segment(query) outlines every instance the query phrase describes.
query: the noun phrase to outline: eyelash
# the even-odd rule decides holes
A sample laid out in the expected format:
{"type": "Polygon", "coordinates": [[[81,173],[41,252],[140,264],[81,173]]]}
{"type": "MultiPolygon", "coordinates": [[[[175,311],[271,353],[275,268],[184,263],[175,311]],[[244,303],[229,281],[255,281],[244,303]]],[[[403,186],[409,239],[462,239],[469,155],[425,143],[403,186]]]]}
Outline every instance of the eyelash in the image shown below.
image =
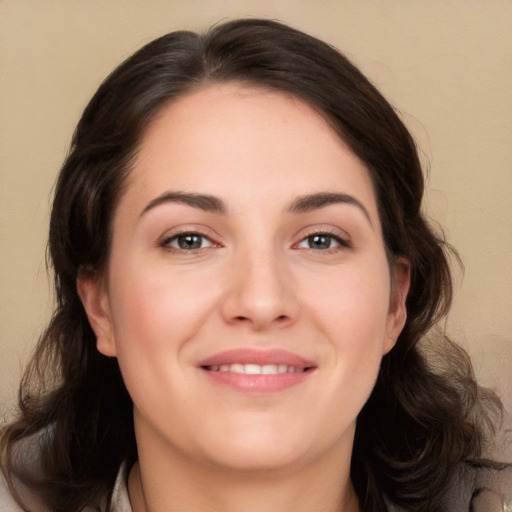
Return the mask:
{"type": "Polygon", "coordinates": [[[341,237],[337,234],[330,232],[320,231],[318,232],[313,232],[302,238],[298,244],[296,244],[296,247],[305,242],[305,243],[312,242],[314,238],[320,237],[325,238],[329,240],[329,246],[321,249],[312,247],[303,247],[304,249],[316,251],[331,252],[342,249],[348,249],[353,247],[349,240],[341,237]],[[332,241],[339,245],[332,247],[332,241]]]}
{"type": "Polygon", "coordinates": [[[188,252],[192,253],[197,251],[211,247],[220,247],[220,245],[212,241],[211,238],[206,235],[199,232],[191,231],[184,231],[165,238],[159,245],[163,248],[171,251],[188,252]],[[179,247],[175,247],[171,244],[175,242],[179,244],[179,240],[187,238],[188,237],[196,237],[202,241],[200,247],[187,248],[178,246],[179,247]],[[203,241],[208,241],[209,245],[205,247],[203,245],[203,241]]]}
{"type": "MultiPolygon", "coordinates": [[[[202,233],[194,231],[185,231],[175,234],[162,240],[159,245],[163,248],[170,251],[186,252],[191,253],[213,247],[220,247],[220,244],[215,243],[210,237],[202,233]],[[196,237],[200,242],[200,247],[188,247],[180,246],[180,239],[196,237]],[[208,241],[208,245],[204,246],[204,241],[208,241]],[[178,243],[177,247],[171,244],[178,243]]],[[[333,252],[337,250],[352,248],[352,244],[346,239],[341,237],[337,234],[323,231],[313,232],[302,238],[294,247],[298,249],[305,249],[313,251],[326,252],[333,252]],[[324,248],[306,247],[299,247],[304,243],[312,243],[317,236],[328,240],[328,246],[324,248]],[[333,241],[338,245],[332,246],[333,241]]]]}

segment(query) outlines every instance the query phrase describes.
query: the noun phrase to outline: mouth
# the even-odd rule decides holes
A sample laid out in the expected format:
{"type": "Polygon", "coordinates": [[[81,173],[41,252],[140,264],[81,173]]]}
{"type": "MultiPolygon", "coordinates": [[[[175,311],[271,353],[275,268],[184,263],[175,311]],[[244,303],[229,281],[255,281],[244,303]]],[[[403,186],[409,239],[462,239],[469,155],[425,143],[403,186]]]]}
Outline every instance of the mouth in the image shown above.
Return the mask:
{"type": "Polygon", "coordinates": [[[283,364],[264,364],[266,365],[252,364],[235,363],[231,364],[213,365],[202,366],[203,369],[213,372],[230,372],[249,375],[273,375],[291,373],[301,373],[312,370],[314,367],[298,367],[293,365],[283,364]]]}
{"type": "Polygon", "coordinates": [[[284,350],[236,349],[219,353],[201,362],[198,366],[212,383],[238,392],[249,393],[269,394],[285,390],[298,385],[305,381],[313,373],[317,366],[296,354],[284,350]]]}

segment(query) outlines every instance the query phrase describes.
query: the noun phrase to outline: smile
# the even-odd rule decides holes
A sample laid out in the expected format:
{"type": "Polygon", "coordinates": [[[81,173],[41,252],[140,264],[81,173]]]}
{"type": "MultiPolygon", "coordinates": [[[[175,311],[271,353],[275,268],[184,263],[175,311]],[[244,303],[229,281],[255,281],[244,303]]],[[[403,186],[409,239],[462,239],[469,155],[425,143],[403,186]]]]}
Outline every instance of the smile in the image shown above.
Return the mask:
{"type": "Polygon", "coordinates": [[[309,361],[294,353],[288,351],[275,349],[240,348],[217,353],[199,362],[199,368],[211,383],[222,388],[241,393],[266,395],[283,391],[299,385],[309,379],[311,375],[315,373],[316,365],[313,361],[309,361]]]}
{"type": "Polygon", "coordinates": [[[282,364],[277,365],[273,364],[260,365],[256,364],[247,364],[235,363],[233,364],[228,364],[208,366],[205,367],[206,370],[216,372],[230,372],[251,375],[272,375],[288,373],[301,373],[307,370],[309,368],[296,367],[292,365],[282,364]]]}

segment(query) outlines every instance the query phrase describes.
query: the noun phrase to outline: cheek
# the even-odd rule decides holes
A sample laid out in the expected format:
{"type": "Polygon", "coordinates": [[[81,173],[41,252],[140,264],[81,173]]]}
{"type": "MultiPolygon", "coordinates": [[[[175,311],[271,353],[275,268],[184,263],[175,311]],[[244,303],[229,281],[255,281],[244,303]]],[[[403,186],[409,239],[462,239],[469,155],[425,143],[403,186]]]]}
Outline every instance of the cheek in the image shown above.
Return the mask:
{"type": "Polygon", "coordinates": [[[358,271],[351,268],[342,269],[335,275],[326,275],[320,281],[317,275],[307,286],[309,291],[303,295],[308,297],[308,310],[313,311],[320,324],[333,333],[337,331],[343,334],[340,341],[351,339],[371,342],[381,338],[382,333],[385,328],[389,311],[390,289],[390,281],[388,268],[382,265],[373,265],[358,271]]]}
{"type": "Polygon", "coordinates": [[[166,275],[148,270],[138,270],[135,278],[124,279],[120,276],[114,280],[111,293],[112,303],[116,306],[113,310],[114,331],[117,343],[121,349],[123,345],[141,345],[141,348],[146,347],[152,351],[176,346],[191,337],[200,324],[203,317],[212,308],[214,288],[200,289],[200,279],[184,279],[171,273],[166,275]]]}
{"type": "Polygon", "coordinates": [[[321,287],[319,282],[311,290],[308,308],[316,325],[323,333],[322,339],[329,346],[331,362],[335,367],[334,374],[338,377],[332,385],[337,387],[336,393],[345,393],[348,388],[355,402],[361,401],[361,407],[372,389],[379,370],[387,335],[386,330],[389,308],[390,281],[387,266],[368,267],[367,272],[341,271],[336,279],[326,280],[321,287]]]}
{"type": "Polygon", "coordinates": [[[138,265],[138,271],[130,274],[124,266],[123,272],[112,271],[111,276],[110,298],[113,305],[112,316],[117,356],[124,380],[136,407],[143,411],[145,416],[150,417],[155,415],[154,404],[159,403],[159,412],[164,418],[170,415],[178,399],[178,390],[182,389],[181,384],[191,376],[187,372],[187,350],[199,330],[204,317],[212,306],[211,290],[207,290],[203,293],[197,293],[200,282],[193,279],[182,279],[167,272],[156,272],[148,266],[138,265]],[[162,395],[166,395],[166,400],[162,401],[162,395]]]}

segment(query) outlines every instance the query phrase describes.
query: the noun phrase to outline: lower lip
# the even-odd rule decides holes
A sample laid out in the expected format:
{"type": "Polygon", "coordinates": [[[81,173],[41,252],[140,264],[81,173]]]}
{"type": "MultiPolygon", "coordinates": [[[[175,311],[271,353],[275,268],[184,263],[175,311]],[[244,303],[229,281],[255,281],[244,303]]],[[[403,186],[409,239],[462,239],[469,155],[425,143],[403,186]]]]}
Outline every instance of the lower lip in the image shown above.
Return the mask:
{"type": "Polygon", "coordinates": [[[201,368],[208,378],[216,384],[224,386],[243,393],[268,394],[279,392],[291,388],[300,384],[312,374],[314,370],[307,370],[303,372],[297,373],[259,374],[249,374],[232,372],[212,371],[201,368]]]}

